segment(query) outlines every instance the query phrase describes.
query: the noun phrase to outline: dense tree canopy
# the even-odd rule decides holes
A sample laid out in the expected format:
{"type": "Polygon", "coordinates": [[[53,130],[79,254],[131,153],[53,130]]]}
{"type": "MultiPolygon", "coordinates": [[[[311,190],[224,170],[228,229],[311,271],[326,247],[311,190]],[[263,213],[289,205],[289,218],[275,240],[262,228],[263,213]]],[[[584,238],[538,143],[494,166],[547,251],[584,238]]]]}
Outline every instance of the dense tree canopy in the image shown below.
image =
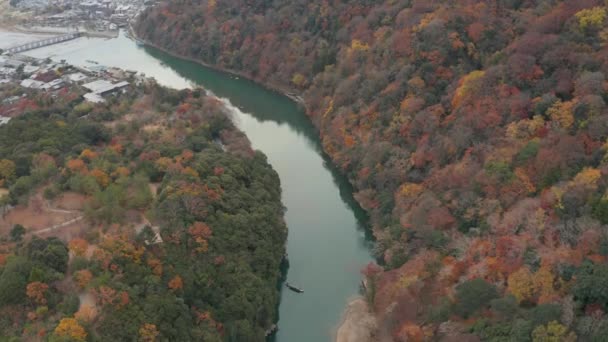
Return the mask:
{"type": "MultiPolygon", "coordinates": [[[[56,100],[25,110],[0,129],[0,187],[8,187],[10,202],[25,207],[41,194],[50,202],[68,193],[78,194],[84,203],[81,211],[86,227],[82,234],[63,241],[58,238],[39,239],[30,227],[17,226],[0,243],[0,335],[8,340],[91,341],[264,341],[266,330],[277,320],[278,284],[287,231],[284,221],[279,179],[262,153],[252,150],[243,134],[237,131],[218,100],[207,96],[202,89],[179,91],[165,89],[149,81],[99,105],[56,100]]],[[[43,96],[33,92],[30,97],[43,96]]]]}
{"type": "Polygon", "coordinates": [[[319,130],[324,149],[355,186],[357,200],[371,215],[374,234],[377,238],[376,255],[384,261],[385,272],[374,275],[373,307],[380,320],[380,333],[401,340],[416,340],[421,330],[430,335],[450,335],[459,341],[472,333],[486,340],[557,340],[601,338],[608,326],[602,282],[608,247],[605,225],[608,221],[607,179],[608,100],[606,83],[607,63],[608,12],[605,1],[494,0],[438,1],[312,1],[186,0],[163,2],[143,13],[135,28],[141,37],[173,52],[240,73],[258,81],[303,95],[309,116],[319,130]],[[477,304],[456,295],[471,279],[481,279],[496,287],[499,312],[493,313],[492,303],[477,304]]]}

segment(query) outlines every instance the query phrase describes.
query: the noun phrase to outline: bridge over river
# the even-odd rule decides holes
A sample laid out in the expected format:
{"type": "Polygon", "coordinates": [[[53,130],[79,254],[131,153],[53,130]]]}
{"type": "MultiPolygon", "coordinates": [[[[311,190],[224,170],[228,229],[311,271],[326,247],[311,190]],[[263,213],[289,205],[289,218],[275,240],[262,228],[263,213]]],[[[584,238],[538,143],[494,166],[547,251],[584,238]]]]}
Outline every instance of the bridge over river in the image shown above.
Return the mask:
{"type": "Polygon", "coordinates": [[[76,32],[53,37],[37,41],[24,44],[10,48],[6,49],[5,52],[11,54],[19,53],[39,48],[71,40],[75,39],[83,35],[81,32],[76,32]]]}

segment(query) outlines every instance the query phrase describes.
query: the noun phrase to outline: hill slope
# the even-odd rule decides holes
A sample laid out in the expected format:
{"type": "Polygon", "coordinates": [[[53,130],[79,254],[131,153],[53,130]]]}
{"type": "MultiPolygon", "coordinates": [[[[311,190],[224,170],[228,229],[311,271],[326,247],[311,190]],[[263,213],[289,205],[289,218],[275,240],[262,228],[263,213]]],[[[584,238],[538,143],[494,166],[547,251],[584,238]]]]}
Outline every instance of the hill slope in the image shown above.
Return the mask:
{"type": "Polygon", "coordinates": [[[606,140],[608,136],[606,78],[608,67],[608,11],[603,1],[527,1],[523,0],[467,1],[324,1],[187,0],[162,4],[145,12],[135,28],[142,37],[172,51],[226,69],[236,70],[258,81],[304,94],[309,115],[320,131],[325,150],[354,183],[359,203],[371,214],[374,232],[378,240],[376,252],[387,263],[382,271],[370,266],[365,272],[371,283],[370,301],[381,322],[380,335],[402,340],[432,335],[464,339],[510,338],[523,341],[557,334],[559,339],[600,336],[608,324],[598,313],[607,310],[608,296],[600,284],[608,275],[605,264],[608,216],[606,140]]]}
{"type": "Polygon", "coordinates": [[[8,196],[0,196],[1,228],[6,215],[16,226],[9,232],[3,231],[0,240],[0,334],[3,340],[46,340],[47,333],[50,341],[265,341],[265,331],[276,321],[279,296],[278,284],[287,235],[278,176],[261,152],[252,150],[246,137],[233,124],[220,100],[206,95],[204,90],[169,90],[146,79],[143,85],[130,87],[126,93],[109,97],[105,103],[93,104],[82,101],[83,87],[72,85],[54,92],[21,88],[16,82],[0,85],[0,98],[17,97],[0,105],[0,113],[8,112],[16,117],[0,127],[0,190],[9,189],[8,196]],[[51,211],[79,215],[81,231],[75,230],[68,224],[41,229],[16,218],[12,214],[29,210],[30,215],[42,216],[51,211]],[[68,209],[61,199],[67,196],[78,199],[68,209]],[[7,202],[16,206],[6,214],[4,206],[7,202]]]}

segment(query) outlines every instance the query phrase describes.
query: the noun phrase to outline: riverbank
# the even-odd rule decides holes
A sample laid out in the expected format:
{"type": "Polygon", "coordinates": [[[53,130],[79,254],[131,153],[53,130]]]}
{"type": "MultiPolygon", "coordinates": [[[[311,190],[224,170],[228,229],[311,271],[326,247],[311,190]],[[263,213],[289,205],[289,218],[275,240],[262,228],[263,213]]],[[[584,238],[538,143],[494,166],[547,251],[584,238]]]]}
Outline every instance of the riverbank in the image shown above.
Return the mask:
{"type": "Polygon", "coordinates": [[[152,47],[161,51],[173,57],[178,58],[192,62],[208,68],[216,70],[234,76],[243,78],[255,83],[257,85],[287,97],[303,108],[307,109],[305,101],[302,96],[283,86],[265,83],[242,72],[217,66],[218,65],[209,64],[191,57],[184,56],[169,50],[152,42],[142,38],[136,34],[135,29],[134,31],[130,25],[129,30],[129,34],[135,39],[143,43],[144,45],[152,47]]]}
{"type": "MultiPolygon", "coordinates": [[[[53,28],[28,28],[17,25],[12,26],[10,25],[2,25],[0,28],[0,49],[5,49],[20,45],[38,41],[74,32],[66,29],[51,30],[53,28]]],[[[109,39],[118,37],[119,31],[110,32],[94,31],[81,32],[85,36],[91,38],[109,39]]]]}
{"type": "Polygon", "coordinates": [[[369,309],[369,305],[365,299],[360,297],[353,300],[349,303],[346,309],[341,323],[338,328],[336,335],[336,342],[368,342],[373,340],[377,329],[377,324],[376,319],[369,309]]]}
{"type": "MultiPolygon", "coordinates": [[[[75,32],[66,27],[25,27],[17,25],[10,28],[15,32],[26,34],[56,35],[66,34],[75,32]]],[[[95,31],[86,30],[82,31],[77,31],[88,37],[95,38],[116,38],[119,34],[119,30],[113,31],[95,31]]]]}

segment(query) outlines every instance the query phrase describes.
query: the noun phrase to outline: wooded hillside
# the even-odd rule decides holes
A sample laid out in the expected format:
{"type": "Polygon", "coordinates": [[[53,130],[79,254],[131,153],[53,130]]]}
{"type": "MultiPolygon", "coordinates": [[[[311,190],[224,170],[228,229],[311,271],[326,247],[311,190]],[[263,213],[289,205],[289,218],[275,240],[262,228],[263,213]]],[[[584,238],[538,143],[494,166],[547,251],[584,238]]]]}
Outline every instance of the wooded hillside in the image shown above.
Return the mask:
{"type": "Polygon", "coordinates": [[[266,330],[276,321],[279,296],[278,285],[287,232],[283,217],[279,179],[261,152],[252,150],[246,137],[235,128],[218,99],[207,96],[203,90],[169,90],[147,80],[145,85],[138,86],[101,104],[83,103],[78,86],[63,89],[59,94],[28,90],[11,83],[0,86],[0,98],[13,94],[23,94],[17,103],[10,105],[14,118],[0,128],[0,189],[8,188],[8,194],[3,197],[1,226],[10,219],[16,224],[0,238],[0,341],[264,341],[266,330]],[[45,228],[28,226],[25,222],[32,216],[43,217],[50,213],[75,214],[78,230],[69,224],[45,228]],[[75,198],[67,209],[67,198],[75,198]],[[4,211],[5,203],[15,206],[4,211]]]}
{"type": "Polygon", "coordinates": [[[237,70],[258,81],[301,92],[327,152],[357,188],[357,199],[371,215],[377,242],[376,255],[386,262],[383,271],[371,266],[364,271],[372,283],[370,300],[382,323],[379,333],[397,340],[419,340],[433,336],[466,340],[495,340],[540,341],[576,339],[599,340],[608,333],[606,285],[608,245],[608,163],[606,159],[608,131],[607,91],[608,53],[608,9],[604,1],[510,0],[423,1],[183,0],[161,4],[144,13],[136,28],[140,36],[172,51],[221,67],[237,70]]]}

